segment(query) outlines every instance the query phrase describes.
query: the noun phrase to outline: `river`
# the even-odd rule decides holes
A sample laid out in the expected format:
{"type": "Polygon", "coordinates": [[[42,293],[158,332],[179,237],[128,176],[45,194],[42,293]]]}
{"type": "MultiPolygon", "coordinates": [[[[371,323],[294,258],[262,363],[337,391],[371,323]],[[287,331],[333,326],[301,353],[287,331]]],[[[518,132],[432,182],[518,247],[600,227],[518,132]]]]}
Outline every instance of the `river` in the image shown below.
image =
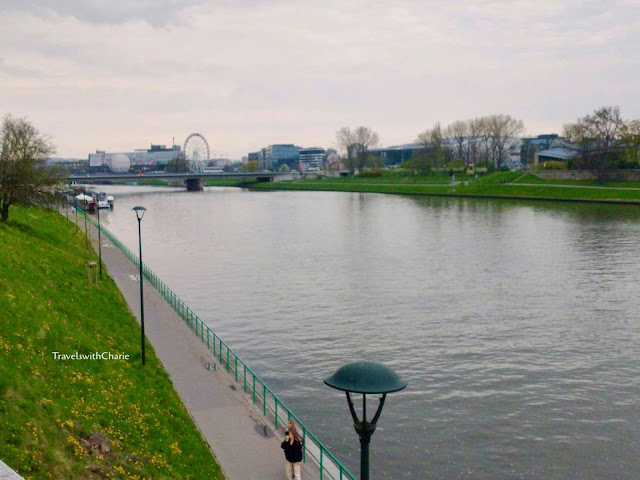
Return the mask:
{"type": "Polygon", "coordinates": [[[137,252],[137,222],[132,207],[141,204],[148,209],[142,222],[143,260],[259,375],[353,473],[359,472],[359,445],[343,394],[325,386],[321,380],[346,363],[364,359],[386,363],[409,382],[407,390],[389,395],[371,445],[371,479],[473,478],[492,479],[607,479],[640,478],[640,323],[638,319],[640,284],[640,207],[330,192],[255,192],[233,188],[208,188],[198,193],[159,187],[104,186],[115,198],[115,210],[101,215],[105,225],[132,250],[137,252]]]}

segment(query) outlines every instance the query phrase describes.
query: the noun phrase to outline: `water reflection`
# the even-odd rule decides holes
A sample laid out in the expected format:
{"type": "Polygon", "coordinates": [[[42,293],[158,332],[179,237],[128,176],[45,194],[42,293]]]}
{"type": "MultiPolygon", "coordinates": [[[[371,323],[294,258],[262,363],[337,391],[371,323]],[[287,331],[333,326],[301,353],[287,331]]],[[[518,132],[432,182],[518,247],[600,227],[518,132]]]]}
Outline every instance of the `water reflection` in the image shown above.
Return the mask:
{"type": "Polygon", "coordinates": [[[620,206],[322,192],[252,192],[235,189],[208,189],[196,195],[153,188],[117,188],[116,209],[105,216],[110,229],[132,249],[137,245],[136,221],[130,209],[135,204],[145,205],[145,254],[148,264],[247,361],[355,472],[359,449],[342,396],[323,387],[322,378],[344,363],[367,358],[384,362],[401,372],[410,382],[408,390],[390,398],[372,444],[372,465],[378,478],[627,478],[640,477],[637,453],[640,427],[637,398],[640,333],[637,317],[639,208],[620,206]]]}

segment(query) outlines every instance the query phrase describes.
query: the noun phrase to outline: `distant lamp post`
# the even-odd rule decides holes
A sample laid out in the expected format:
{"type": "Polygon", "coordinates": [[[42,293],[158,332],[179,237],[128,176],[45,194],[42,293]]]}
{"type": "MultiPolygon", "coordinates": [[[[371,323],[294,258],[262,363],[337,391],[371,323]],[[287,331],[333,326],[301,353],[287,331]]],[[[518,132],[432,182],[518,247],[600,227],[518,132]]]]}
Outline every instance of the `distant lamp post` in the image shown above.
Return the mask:
{"type": "Polygon", "coordinates": [[[85,192],[84,201],[84,215],[85,233],[86,245],[88,246],[89,243],[88,238],[87,219],[87,199],[86,194],[85,192]]]}
{"type": "Polygon", "coordinates": [[[146,210],[143,206],[136,206],[131,210],[135,211],[138,222],[139,229],[139,269],[140,291],[140,300],[141,322],[141,341],[142,363],[143,367],[146,363],[145,358],[145,339],[144,316],[143,289],[143,267],[142,258],[141,235],[141,221],[146,210]]]}
{"type": "Polygon", "coordinates": [[[391,369],[381,364],[367,361],[348,364],[340,368],[332,375],[324,379],[324,383],[330,387],[346,392],[347,401],[354,423],[354,427],[360,438],[361,448],[361,480],[369,480],[369,444],[386,399],[386,394],[404,389],[408,383],[402,379],[391,369]],[[366,394],[382,394],[379,400],[379,405],[371,423],[366,420],[366,394]],[[363,393],[362,420],[358,419],[351,396],[352,393],[363,393]]]}
{"type": "Polygon", "coordinates": [[[98,236],[99,258],[99,273],[101,279],[102,277],[102,265],[101,244],[101,230],[100,211],[100,207],[98,202],[97,208],[98,228],[98,236]]]}

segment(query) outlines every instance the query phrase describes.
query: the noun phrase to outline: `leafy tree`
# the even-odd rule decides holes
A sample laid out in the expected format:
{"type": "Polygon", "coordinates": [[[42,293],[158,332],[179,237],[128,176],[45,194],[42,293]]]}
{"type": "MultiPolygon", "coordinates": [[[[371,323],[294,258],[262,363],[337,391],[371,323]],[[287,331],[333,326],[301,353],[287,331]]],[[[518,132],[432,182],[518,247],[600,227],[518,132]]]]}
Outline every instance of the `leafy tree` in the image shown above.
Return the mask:
{"type": "Polygon", "coordinates": [[[356,169],[363,170],[365,167],[374,165],[375,161],[368,151],[370,147],[376,146],[379,142],[379,138],[378,134],[368,127],[361,126],[352,130],[348,127],[344,127],[337,131],[336,136],[339,147],[346,152],[345,167],[354,173],[356,169]]]}
{"type": "Polygon", "coordinates": [[[258,171],[259,170],[258,163],[257,161],[251,161],[246,164],[242,165],[240,168],[245,171],[248,172],[258,171]]]}
{"type": "Polygon", "coordinates": [[[22,118],[14,118],[10,115],[5,115],[0,131],[0,220],[6,222],[8,218],[10,205],[19,204],[27,206],[37,204],[44,205],[56,199],[55,186],[62,182],[62,172],[57,166],[47,166],[46,158],[54,153],[55,149],[49,137],[43,136],[30,122],[22,118]]]}
{"type": "Polygon", "coordinates": [[[291,168],[286,164],[282,164],[278,169],[279,172],[290,172],[291,170],[291,168]]]}
{"type": "Polygon", "coordinates": [[[189,165],[187,160],[183,157],[179,156],[171,159],[165,168],[165,172],[174,173],[184,173],[189,171],[189,165]]]}
{"type": "Polygon", "coordinates": [[[427,173],[431,171],[433,167],[437,168],[441,167],[451,160],[453,153],[443,131],[439,122],[437,122],[432,129],[428,129],[418,134],[416,141],[421,147],[409,162],[409,167],[420,173],[427,173]]]}

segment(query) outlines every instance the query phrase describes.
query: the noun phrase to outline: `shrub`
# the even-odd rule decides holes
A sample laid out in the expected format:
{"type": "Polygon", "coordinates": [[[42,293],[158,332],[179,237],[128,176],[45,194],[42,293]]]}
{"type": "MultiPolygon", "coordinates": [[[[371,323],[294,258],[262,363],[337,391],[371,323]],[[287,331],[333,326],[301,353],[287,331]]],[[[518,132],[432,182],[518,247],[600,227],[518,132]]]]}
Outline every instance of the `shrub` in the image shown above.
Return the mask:
{"type": "Polygon", "coordinates": [[[639,165],[637,161],[627,159],[620,157],[617,161],[617,168],[620,169],[637,169],[639,165]]]}
{"type": "Polygon", "coordinates": [[[362,178],[377,178],[382,177],[383,173],[382,171],[378,170],[375,170],[371,171],[364,171],[358,174],[357,177],[362,178]]]}
{"type": "Polygon", "coordinates": [[[466,170],[466,166],[462,161],[458,160],[457,161],[448,163],[445,165],[444,170],[447,171],[450,175],[454,173],[463,172],[467,171],[466,170]]]}
{"type": "Polygon", "coordinates": [[[565,170],[568,168],[568,164],[564,162],[560,161],[545,161],[533,167],[532,166],[532,170],[565,170]]]}

